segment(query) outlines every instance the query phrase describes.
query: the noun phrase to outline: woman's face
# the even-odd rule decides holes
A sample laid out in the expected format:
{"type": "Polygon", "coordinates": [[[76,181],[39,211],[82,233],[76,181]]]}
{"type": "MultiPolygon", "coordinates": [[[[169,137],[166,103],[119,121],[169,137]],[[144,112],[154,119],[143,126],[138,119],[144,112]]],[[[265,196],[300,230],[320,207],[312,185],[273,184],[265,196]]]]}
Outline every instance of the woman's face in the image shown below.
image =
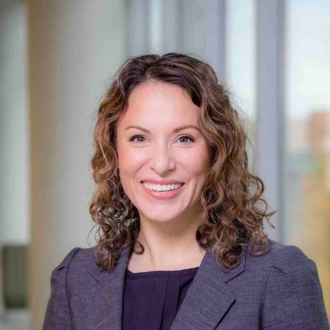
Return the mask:
{"type": "MultiPolygon", "coordinates": [[[[209,148],[205,139],[199,129],[198,119],[200,110],[191,100],[188,94],[179,87],[174,85],[158,82],[149,82],[136,87],[132,92],[129,98],[127,111],[122,115],[117,125],[117,141],[120,177],[123,188],[126,194],[138,210],[141,220],[145,218],[155,221],[164,222],[192,215],[201,210],[200,197],[209,167],[209,148]],[[184,183],[180,188],[171,192],[154,192],[149,189],[158,188],[151,181],[166,181],[166,185],[171,182],[184,183]],[[141,182],[149,183],[153,185],[144,186],[141,182]],[[184,129],[179,128],[190,125],[184,129]]],[[[161,185],[158,189],[175,189],[179,186],[165,187],[161,185]]]]}

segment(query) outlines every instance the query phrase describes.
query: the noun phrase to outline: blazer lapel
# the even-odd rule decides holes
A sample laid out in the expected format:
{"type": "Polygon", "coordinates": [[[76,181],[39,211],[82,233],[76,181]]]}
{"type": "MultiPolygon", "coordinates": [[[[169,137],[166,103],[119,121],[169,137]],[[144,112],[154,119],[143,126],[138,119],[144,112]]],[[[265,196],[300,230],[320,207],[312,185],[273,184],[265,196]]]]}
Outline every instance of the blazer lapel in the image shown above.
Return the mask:
{"type": "MultiPolygon", "coordinates": [[[[243,250],[242,261],[240,265],[228,273],[224,273],[217,264],[212,252],[212,247],[208,247],[204,257],[196,275],[188,290],[180,308],[175,318],[170,330],[214,330],[235,301],[235,296],[225,283],[244,272],[246,253],[246,249],[243,250]]],[[[91,279],[88,284],[88,294],[82,298],[83,307],[88,324],[88,329],[99,330],[122,330],[122,311],[124,289],[125,273],[127,267],[130,249],[129,247],[123,251],[117,264],[110,273],[106,272],[95,264],[88,271],[91,279]]]]}
{"type": "Polygon", "coordinates": [[[196,274],[194,279],[189,288],[171,327],[170,330],[214,330],[221,321],[226,313],[234,303],[235,297],[231,290],[226,286],[226,282],[241,274],[244,270],[245,265],[246,249],[243,250],[242,261],[240,265],[232,270],[228,273],[224,273],[217,264],[212,252],[212,248],[209,247],[196,274]]]}

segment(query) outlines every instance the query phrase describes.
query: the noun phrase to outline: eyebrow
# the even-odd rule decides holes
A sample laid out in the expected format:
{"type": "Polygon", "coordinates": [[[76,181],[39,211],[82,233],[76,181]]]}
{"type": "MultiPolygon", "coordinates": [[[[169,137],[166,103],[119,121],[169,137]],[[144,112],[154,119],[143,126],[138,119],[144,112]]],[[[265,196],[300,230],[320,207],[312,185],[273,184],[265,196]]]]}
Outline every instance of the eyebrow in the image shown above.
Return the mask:
{"type": "MultiPolygon", "coordinates": [[[[174,129],[173,132],[174,133],[176,133],[184,129],[189,128],[195,129],[199,131],[201,130],[196,126],[192,125],[184,125],[186,126],[181,126],[174,129]]],[[[132,125],[130,126],[129,126],[124,130],[127,130],[131,128],[135,128],[143,131],[147,133],[149,133],[151,132],[147,129],[140,126],[132,125]]]]}

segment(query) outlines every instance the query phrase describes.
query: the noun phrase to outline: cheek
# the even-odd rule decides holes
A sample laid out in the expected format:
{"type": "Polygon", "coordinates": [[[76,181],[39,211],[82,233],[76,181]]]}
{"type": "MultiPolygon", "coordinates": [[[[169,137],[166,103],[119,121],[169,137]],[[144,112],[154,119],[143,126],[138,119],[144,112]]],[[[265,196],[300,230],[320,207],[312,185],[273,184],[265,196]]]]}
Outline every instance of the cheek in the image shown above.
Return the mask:
{"type": "Polygon", "coordinates": [[[120,150],[119,149],[118,158],[119,171],[122,183],[126,186],[132,184],[131,180],[135,178],[137,174],[143,165],[143,161],[142,157],[138,155],[138,154],[123,148],[124,149],[120,150]]]}
{"type": "Polygon", "coordinates": [[[133,163],[134,165],[134,162],[132,161],[134,158],[134,153],[122,143],[123,144],[119,144],[118,149],[118,160],[119,166],[121,170],[125,170],[129,168],[132,164],[133,163]]]}
{"type": "Polygon", "coordinates": [[[210,166],[210,159],[207,150],[202,149],[198,151],[195,154],[190,157],[189,158],[189,166],[191,174],[198,176],[206,174],[210,166]]]}

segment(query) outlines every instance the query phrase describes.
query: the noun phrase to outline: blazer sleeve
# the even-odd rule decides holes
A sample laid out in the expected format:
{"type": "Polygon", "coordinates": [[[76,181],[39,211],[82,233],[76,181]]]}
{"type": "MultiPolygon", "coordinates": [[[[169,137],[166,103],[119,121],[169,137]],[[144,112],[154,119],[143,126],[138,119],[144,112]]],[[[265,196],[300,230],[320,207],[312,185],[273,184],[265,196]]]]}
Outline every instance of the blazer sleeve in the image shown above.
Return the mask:
{"type": "Polygon", "coordinates": [[[269,279],[268,280],[263,308],[263,314],[262,329],[267,330],[287,329],[294,330],[329,330],[329,324],[325,307],[322,290],[319,279],[317,268],[315,262],[307,257],[298,247],[292,246],[288,246],[284,254],[285,260],[279,264],[274,264],[270,269],[269,279]]]}
{"type": "Polygon", "coordinates": [[[72,260],[74,256],[81,248],[77,248],[72,249],[60,264],[52,271],[50,285],[51,283],[51,292],[46,311],[43,324],[43,330],[71,330],[71,319],[67,288],[67,277],[68,269],[72,260]]]}

